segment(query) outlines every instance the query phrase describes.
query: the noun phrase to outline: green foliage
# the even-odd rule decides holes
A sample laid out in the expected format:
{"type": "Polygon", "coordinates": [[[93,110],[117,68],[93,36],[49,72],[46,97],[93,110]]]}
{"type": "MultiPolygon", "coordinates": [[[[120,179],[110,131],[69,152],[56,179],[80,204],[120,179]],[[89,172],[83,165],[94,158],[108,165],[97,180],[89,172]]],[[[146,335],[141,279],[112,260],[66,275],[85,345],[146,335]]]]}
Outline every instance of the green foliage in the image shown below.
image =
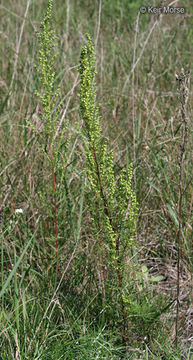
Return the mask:
{"type": "Polygon", "coordinates": [[[112,253],[116,253],[116,238],[121,234],[127,242],[124,246],[130,245],[131,239],[135,232],[135,226],[137,215],[137,203],[135,194],[132,188],[132,164],[128,165],[128,169],[122,169],[117,185],[114,172],[113,153],[107,151],[107,143],[102,139],[101,130],[99,123],[100,118],[98,112],[98,108],[95,104],[95,94],[96,94],[94,78],[96,74],[94,64],[95,58],[93,45],[90,36],[87,35],[88,44],[82,48],[80,64],[81,85],[80,90],[80,109],[82,118],[84,121],[84,126],[86,137],[85,144],[87,163],[86,169],[92,192],[99,205],[98,210],[91,208],[91,212],[96,214],[93,220],[97,223],[97,219],[101,212],[104,219],[104,228],[110,241],[109,244],[112,253]]]}
{"type": "Polygon", "coordinates": [[[49,359],[56,360],[60,359],[69,360],[73,360],[77,358],[79,360],[87,360],[104,359],[117,360],[118,356],[121,356],[121,347],[120,349],[115,345],[116,339],[115,334],[111,333],[104,328],[95,329],[91,328],[89,329],[89,333],[81,334],[81,330],[82,324],[77,322],[77,334],[75,339],[74,336],[68,337],[66,336],[61,336],[61,340],[56,341],[54,337],[50,341],[47,348],[42,355],[41,360],[45,360],[49,359]]]}
{"type": "Polygon", "coordinates": [[[42,89],[41,93],[37,91],[36,93],[41,101],[42,106],[44,115],[43,120],[47,135],[52,142],[54,134],[55,126],[55,122],[57,118],[57,112],[53,117],[53,111],[58,99],[59,93],[59,88],[56,92],[54,89],[55,77],[55,72],[53,69],[55,61],[57,55],[56,50],[56,40],[57,38],[51,26],[52,9],[53,5],[53,0],[49,0],[46,14],[41,24],[41,31],[37,34],[39,41],[39,64],[38,73],[40,76],[40,81],[42,89]]]}
{"type": "MultiPolygon", "coordinates": [[[[63,158],[66,159],[66,154],[68,150],[69,143],[68,139],[64,142],[64,137],[67,127],[67,121],[62,127],[58,122],[59,114],[61,110],[62,103],[60,100],[60,87],[56,85],[55,61],[58,55],[57,48],[57,38],[51,24],[53,5],[53,0],[49,0],[45,16],[41,23],[41,28],[40,32],[37,32],[37,37],[39,42],[38,59],[38,66],[36,66],[37,73],[39,77],[39,84],[40,90],[35,92],[40,101],[41,107],[40,116],[43,127],[43,131],[41,135],[43,136],[42,142],[43,142],[42,150],[45,154],[46,149],[46,145],[52,145],[55,165],[59,162],[59,153],[61,146],[63,150],[63,158]]],[[[33,123],[29,123],[33,131],[37,132],[33,123]]]]}
{"type": "MultiPolygon", "coordinates": [[[[39,44],[38,57],[38,66],[36,66],[37,74],[39,78],[38,84],[39,90],[35,92],[39,99],[40,105],[40,109],[38,114],[41,125],[39,129],[32,121],[27,121],[33,131],[37,137],[42,154],[41,173],[41,178],[38,182],[37,190],[39,201],[38,205],[44,217],[47,216],[49,225],[47,227],[48,232],[47,243],[50,248],[50,252],[49,259],[53,258],[57,259],[58,245],[58,237],[61,235],[63,224],[64,209],[66,204],[65,199],[69,205],[69,192],[66,178],[67,156],[69,145],[69,139],[67,135],[67,130],[68,122],[59,121],[59,116],[61,111],[62,105],[60,98],[60,88],[57,84],[55,69],[55,65],[57,54],[57,38],[51,24],[53,7],[53,0],[49,0],[46,13],[41,23],[40,32],[36,32],[39,44]],[[46,180],[48,171],[51,179],[51,183],[46,180]],[[62,202],[63,206],[63,210],[59,211],[58,206],[62,202]],[[50,229],[54,226],[54,234],[50,233],[50,229]],[[52,253],[54,241],[55,243],[55,253],[52,253]],[[60,230],[57,224],[60,219],[60,230]],[[66,194],[66,199],[63,198],[66,194]],[[59,179],[61,180],[59,185],[59,179]]],[[[71,222],[71,229],[73,233],[72,220],[71,222]]]]}
{"type": "Polygon", "coordinates": [[[179,124],[175,74],[182,66],[186,69],[192,66],[190,59],[192,48],[192,18],[188,14],[192,9],[192,1],[187,0],[185,17],[172,15],[172,22],[167,15],[158,20],[156,15],[140,14],[136,23],[139,7],[150,5],[148,0],[107,0],[97,1],[69,0],[47,1],[40,2],[36,1],[21,2],[19,8],[14,0],[2,8],[2,49],[0,57],[1,71],[0,142],[1,162],[0,179],[2,220],[0,224],[1,253],[0,326],[0,359],[90,359],[191,359],[193,348],[189,343],[191,319],[191,283],[185,280],[192,276],[192,191],[191,122],[189,122],[189,144],[184,161],[183,200],[181,253],[182,259],[180,307],[180,342],[176,351],[173,342],[173,324],[176,294],[175,287],[176,252],[175,235],[178,222],[178,158],[181,129],[179,124]],[[86,46],[82,74],[91,75],[82,91],[87,100],[82,109],[84,113],[84,132],[82,136],[85,148],[87,176],[84,178],[85,168],[80,130],[82,126],[78,112],[77,95],[79,80],[76,72],[82,38],[86,30],[94,36],[98,73],[96,77],[98,99],[102,99],[100,108],[96,105],[95,58],[93,46],[86,46]],[[133,166],[129,163],[134,156],[135,185],[140,211],[137,223],[140,242],[136,245],[135,230],[135,193],[131,191],[133,166]],[[122,336],[124,325],[124,314],[124,309],[126,314],[126,326],[128,337],[128,352],[123,354],[122,336]],[[34,29],[40,21],[46,7],[46,13],[36,40],[34,29]],[[58,39],[52,27],[53,17],[56,21],[58,39]],[[102,120],[108,142],[104,139],[100,125],[102,120]],[[56,260],[58,253],[60,267],[56,273],[56,260]],[[55,230],[56,218],[58,225],[58,237],[55,230]],[[57,213],[53,212],[55,199],[57,213]],[[23,208],[23,214],[14,210],[23,208]],[[172,302],[168,304],[168,292],[172,302]],[[52,182],[55,176],[55,191],[52,182]],[[32,69],[34,61],[38,67],[32,69]],[[67,135],[70,131],[70,143],[67,135]]]}
{"type": "MultiPolygon", "coordinates": [[[[98,108],[95,104],[95,96],[96,92],[94,78],[96,74],[94,64],[95,60],[93,44],[89,35],[87,33],[87,45],[83,47],[81,52],[80,67],[81,82],[80,93],[80,108],[81,116],[84,122],[84,128],[86,137],[85,142],[85,150],[87,161],[86,169],[91,188],[90,195],[91,199],[90,203],[90,210],[94,228],[95,236],[104,236],[100,245],[100,252],[104,256],[102,262],[106,264],[107,268],[111,269],[115,272],[117,279],[117,283],[114,287],[123,295],[123,280],[126,270],[126,262],[125,257],[129,255],[129,249],[133,247],[135,243],[134,240],[135,228],[138,210],[136,198],[135,194],[132,188],[132,164],[122,171],[117,182],[114,169],[113,153],[107,151],[107,143],[102,138],[100,125],[98,108]]],[[[110,295],[109,300],[112,304],[112,295],[110,295]]],[[[119,302],[124,300],[119,296],[119,302]]]]}
{"type": "Polygon", "coordinates": [[[132,301],[128,304],[127,311],[128,318],[131,323],[133,323],[133,331],[143,336],[153,334],[155,330],[156,325],[158,332],[162,325],[160,317],[163,313],[168,311],[170,306],[174,302],[170,302],[167,306],[165,296],[160,295],[156,297],[155,296],[150,299],[150,297],[146,292],[145,294],[145,289],[141,293],[139,298],[136,298],[136,294],[133,294],[133,299],[131,295],[132,301]]]}

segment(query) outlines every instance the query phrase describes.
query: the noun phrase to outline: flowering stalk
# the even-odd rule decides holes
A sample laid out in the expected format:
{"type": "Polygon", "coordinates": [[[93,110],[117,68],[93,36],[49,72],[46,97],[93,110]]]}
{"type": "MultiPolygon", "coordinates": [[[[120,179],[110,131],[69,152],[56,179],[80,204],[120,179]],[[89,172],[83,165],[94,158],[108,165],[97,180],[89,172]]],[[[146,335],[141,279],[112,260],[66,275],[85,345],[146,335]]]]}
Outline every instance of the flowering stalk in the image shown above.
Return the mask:
{"type": "Polygon", "coordinates": [[[53,69],[56,56],[56,52],[54,50],[56,37],[51,27],[51,18],[52,14],[53,0],[49,0],[47,9],[46,14],[41,24],[41,32],[37,34],[39,41],[39,66],[38,70],[42,87],[42,93],[36,91],[36,93],[40,100],[42,106],[43,112],[43,116],[45,136],[48,142],[52,175],[53,200],[54,212],[54,218],[56,241],[55,247],[58,252],[58,234],[57,211],[56,191],[55,184],[56,181],[55,176],[55,160],[53,154],[53,145],[54,136],[56,128],[56,121],[58,113],[53,115],[54,108],[59,96],[59,91],[55,91],[54,89],[55,73],[53,69]]]}
{"type": "MultiPolygon", "coordinates": [[[[90,37],[87,33],[87,45],[83,47],[81,52],[80,67],[81,82],[80,89],[80,110],[81,116],[84,122],[85,142],[85,153],[87,161],[86,169],[91,189],[90,197],[95,199],[95,204],[91,199],[90,204],[90,210],[96,234],[100,231],[105,235],[103,243],[100,239],[100,250],[105,255],[101,258],[104,267],[104,259],[106,259],[107,267],[112,267],[115,271],[118,283],[117,292],[121,294],[120,303],[123,322],[122,332],[123,342],[125,346],[127,342],[126,335],[126,315],[124,289],[125,265],[125,255],[129,249],[133,244],[133,238],[135,231],[135,224],[137,216],[137,203],[135,194],[132,188],[132,163],[121,172],[118,183],[115,178],[114,170],[113,153],[107,151],[107,144],[102,137],[100,125],[100,118],[98,108],[95,104],[96,86],[94,79],[95,75],[95,59],[94,48],[90,37]]],[[[103,277],[105,287],[107,288],[106,277],[103,277]]]]}

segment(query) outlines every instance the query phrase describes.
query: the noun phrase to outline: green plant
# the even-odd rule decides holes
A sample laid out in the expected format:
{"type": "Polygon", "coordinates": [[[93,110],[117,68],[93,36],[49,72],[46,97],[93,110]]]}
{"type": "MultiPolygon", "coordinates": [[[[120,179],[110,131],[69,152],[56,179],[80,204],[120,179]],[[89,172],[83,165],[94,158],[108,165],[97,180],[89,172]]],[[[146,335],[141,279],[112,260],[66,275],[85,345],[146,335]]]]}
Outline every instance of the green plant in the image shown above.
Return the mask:
{"type": "Polygon", "coordinates": [[[144,285],[148,287],[150,283],[155,283],[160,281],[164,279],[165,278],[161,275],[155,276],[150,276],[148,270],[147,266],[143,265],[141,269],[141,272],[137,274],[137,277],[139,281],[139,290],[142,290],[144,285]]]}
{"type": "MultiPolygon", "coordinates": [[[[65,173],[67,158],[68,140],[63,139],[67,127],[67,123],[63,126],[62,130],[60,129],[61,125],[58,120],[61,109],[60,92],[60,88],[56,86],[56,75],[54,70],[55,62],[57,55],[56,43],[57,38],[51,25],[53,2],[53,0],[49,0],[45,17],[41,23],[41,31],[37,33],[39,44],[37,73],[39,76],[39,84],[40,90],[35,92],[38,97],[41,105],[40,117],[42,125],[42,129],[41,133],[38,133],[33,123],[29,123],[38,138],[41,149],[46,161],[48,161],[49,166],[52,177],[52,188],[50,192],[52,200],[51,211],[51,216],[53,220],[55,229],[55,235],[51,235],[48,240],[52,244],[55,240],[56,259],[58,255],[58,238],[59,236],[58,221],[57,188],[56,190],[57,183],[56,174],[58,173],[65,184],[66,194],[67,192],[67,186],[65,182],[65,173]],[[63,151],[61,159],[61,146],[63,151]]],[[[44,193],[40,190],[39,192],[40,202],[44,199],[44,193]]]]}
{"type": "MultiPolygon", "coordinates": [[[[55,1],[46,25],[58,30],[46,66],[50,64],[54,54],[51,73],[55,71],[50,105],[57,98],[55,106],[50,109],[52,134],[49,134],[49,122],[41,98],[34,95],[35,88],[42,97],[46,90],[41,77],[41,64],[37,57],[37,50],[41,45],[34,33],[50,1],[28,1],[18,3],[13,1],[6,2],[6,6],[1,6],[2,21],[0,65],[2,69],[0,79],[0,213],[3,207],[3,217],[0,225],[1,253],[0,324],[0,358],[4,360],[85,359],[164,360],[191,359],[193,350],[191,345],[192,303],[192,231],[193,215],[191,138],[192,134],[192,121],[188,125],[188,141],[183,158],[181,219],[179,219],[179,168],[176,157],[180,157],[183,129],[181,122],[179,101],[176,92],[174,69],[181,69],[182,64],[192,72],[193,65],[190,60],[193,41],[192,19],[189,15],[193,6],[192,0],[186,0],[186,16],[176,15],[164,15],[158,20],[156,15],[139,13],[140,6],[148,6],[148,0],[111,0],[89,1],[77,0],[55,1]],[[86,31],[92,34],[96,52],[97,81],[97,99],[101,102],[99,114],[103,114],[99,145],[99,153],[107,138],[106,149],[113,149],[113,172],[116,189],[120,183],[121,168],[128,168],[132,158],[134,187],[140,206],[137,224],[137,251],[135,238],[131,246],[132,256],[126,248],[122,273],[123,296],[119,289],[116,254],[113,250],[107,233],[102,201],[96,197],[86,176],[82,142],[79,129],[82,125],[78,111],[77,95],[80,76],[77,71],[81,42],[86,31]],[[182,225],[180,237],[180,281],[178,335],[178,349],[174,347],[174,323],[176,302],[169,309],[169,313],[161,315],[170,298],[176,300],[176,263],[179,220],[182,225]],[[122,354],[123,319],[121,297],[123,298],[126,315],[126,328],[128,339],[128,354],[122,354]],[[57,257],[60,268],[56,277],[55,265],[57,257]],[[69,131],[71,135],[68,152],[66,140],[69,131]],[[23,215],[14,211],[19,208],[23,208],[23,215]],[[50,142],[52,146],[53,164],[51,160],[50,142]],[[55,179],[55,191],[53,185],[53,168],[55,179]],[[54,196],[56,203],[56,218],[55,213],[54,196]],[[66,119],[69,124],[65,131],[66,119]],[[33,64],[38,64],[38,72],[33,64]],[[95,218],[91,227],[91,217],[95,218]],[[81,125],[77,130],[76,122],[81,125]],[[58,232],[56,237],[56,219],[58,232]]],[[[103,180],[103,187],[112,223],[116,226],[117,207],[110,208],[109,191],[103,180]]],[[[187,106],[187,114],[191,112],[191,100],[187,106]]],[[[85,131],[83,137],[86,142],[87,136],[85,131]]],[[[43,36],[43,27],[39,31],[43,36]]]]}
{"type": "Polygon", "coordinates": [[[124,288],[124,284],[126,274],[126,256],[128,256],[128,251],[135,245],[135,225],[137,217],[137,203],[135,194],[132,188],[132,164],[128,165],[121,172],[117,182],[114,172],[113,153],[107,151],[107,143],[102,137],[100,125],[100,119],[98,107],[95,104],[95,97],[96,93],[94,80],[95,74],[95,61],[94,48],[90,37],[87,33],[87,45],[83,46],[81,53],[80,66],[81,83],[80,88],[80,108],[81,116],[84,122],[85,146],[85,153],[87,161],[86,170],[90,185],[90,210],[93,223],[93,228],[95,236],[99,239],[99,251],[103,282],[103,304],[106,302],[114,306],[111,299],[112,293],[106,300],[106,293],[112,287],[108,283],[107,277],[112,271],[116,274],[117,284],[118,301],[121,307],[123,343],[127,345],[126,326],[126,318],[124,288]]]}
{"type": "Polygon", "coordinates": [[[40,45],[39,54],[39,66],[38,73],[40,74],[41,84],[43,89],[42,93],[36,91],[36,93],[40,100],[42,106],[43,114],[44,133],[46,142],[45,145],[45,150],[48,144],[50,155],[50,160],[52,172],[53,199],[54,207],[54,220],[55,224],[56,246],[56,252],[58,248],[58,231],[57,212],[55,180],[55,160],[53,154],[53,143],[56,127],[56,122],[58,111],[53,115],[54,108],[57,102],[58,98],[58,91],[54,91],[55,72],[54,72],[53,68],[56,56],[56,52],[54,50],[56,37],[53,30],[51,28],[50,22],[53,3],[53,0],[49,0],[46,14],[41,24],[41,31],[38,35],[40,45]]]}

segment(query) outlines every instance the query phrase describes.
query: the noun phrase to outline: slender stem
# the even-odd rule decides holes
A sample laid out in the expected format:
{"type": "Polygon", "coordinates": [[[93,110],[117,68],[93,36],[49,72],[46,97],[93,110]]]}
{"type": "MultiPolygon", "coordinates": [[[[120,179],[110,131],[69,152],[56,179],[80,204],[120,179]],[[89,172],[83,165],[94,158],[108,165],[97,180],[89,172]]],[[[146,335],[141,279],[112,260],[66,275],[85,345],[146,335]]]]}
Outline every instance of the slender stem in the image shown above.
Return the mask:
{"type": "Polygon", "coordinates": [[[180,153],[178,161],[179,169],[179,189],[178,212],[178,217],[179,223],[177,235],[177,281],[176,298],[177,302],[176,311],[176,317],[175,340],[176,346],[178,345],[179,319],[179,313],[180,305],[179,301],[180,295],[180,266],[181,254],[182,232],[182,210],[183,190],[183,186],[182,182],[183,178],[183,162],[187,144],[188,140],[188,120],[187,116],[186,109],[189,93],[188,84],[189,86],[189,72],[185,73],[183,69],[180,75],[176,75],[176,79],[178,80],[179,86],[179,93],[181,105],[181,118],[182,120],[181,125],[183,126],[182,135],[182,140],[180,146],[180,153]]]}
{"type": "MultiPolygon", "coordinates": [[[[103,202],[104,211],[107,217],[108,215],[108,211],[105,198],[103,191],[102,183],[101,178],[99,167],[98,163],[95,149],[93,143],[92,147],[92,151],[96,166],[97,172],[97,174],[99,182],[100,191],[103,202]]],[[[104,261],[103,256],[101,256],[102,268],[102,273],[103,291],[103,300],[102,298],[103,306],[103,310],[104,308],[104,303],[106,295],[105,289],[106,277],[105,269],[104,265],[104,261]]],[[[100,240],[100,245],[101,249],[103,247],[102,240],[100,240]]],[[[104,311],[103,313],[103,323],[104,321],[104,311]]]]}
{"type": "Polygon", "coordinates": [[[122,296],[123,291],[122,276],[120,270],[119,250],[119,237],[116,242],[117,257],[118,257],[117,275],[119,283],[119,287],[121,294],[121,304],[123,320],[123,328],[122,341],[125,347],[127,346],[127,342],[126,327],[126,311],[124,302],[122,296]]]}
{"type": "Polygon", "coordinates": [[[52,148],[52,144],[50,144],[50,155],[52,166],[52,180],[53,190],[54,196],[53,194],[54,211],[54,221],[55,225],[56,239],[56,251],[58,251],[58,230],[57,213],[57,206],[56,195],[55,178],[55,174],[54,161],[52,148]]]}
{"type": "MultiPolygon", "coordinates": [[[[107,216],[114,232],[116,235],[116,230],[115,226],[113,226],[109,211],[107,205],[107,204],[103,190],[103,187],[101,178],[100,171],[94,146],[93,144],[92,149],[92,151],[94,158],[96,166],[99,183],[100,191],[103,202],[103,206],[105,215],[107,216]]],[[[117,264],[117,275],[119,284],[119,288],[122,296],[123,289],[122,278],[122,276],[120,270],[119,248],[119,238],[117,237],[116,241],[116,245],[117,259],[118,257],[117,264]]],[[[123,345],[126,346],[127,345],[126,326],[126,314],[125,305],[121,295],[121,305],[123,320],[123,337],[122,335],[123,345]]]]}
{"type": "Polygon", "coordinates": [[[180,285],[180,263],[181,253],[182,233],[182,168],[183,154],[181,153],[180,161],[180,165],[179,184],[179,196],[178,211],[179,223],[177,237],[177,284],[176,297],[177,301],[176,312],[176,338],[175,336],[176,347],[178,344],[178,337],[179,317],[179,309],[180,285]]]}

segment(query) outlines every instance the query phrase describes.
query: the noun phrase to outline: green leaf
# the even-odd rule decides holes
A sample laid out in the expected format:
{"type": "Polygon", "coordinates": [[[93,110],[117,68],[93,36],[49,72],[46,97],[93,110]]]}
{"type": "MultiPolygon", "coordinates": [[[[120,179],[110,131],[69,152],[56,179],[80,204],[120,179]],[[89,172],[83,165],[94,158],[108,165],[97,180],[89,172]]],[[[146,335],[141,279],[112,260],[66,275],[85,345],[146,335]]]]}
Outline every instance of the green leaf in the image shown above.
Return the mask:
{"type": "Polygon", "coordinates": [[[170,214],[173,219],[176,226],[180,225],[179,224],[178,220],[174,211],[170,205],[171,204],[167,204],[168,209],[170,214]]]}
{"type": "Polygon", "coordinates": [[[149,280],[152,282],[158,282],[163,280],[164,278],[164,276],[160,275],[158,276],[152,276],[149,280]]]}
{"type": "Polygon", "coordinates": [[[34,236],[34,234],[27,244],[21,255],[15,265],[8,277],[4,285],[1,290],[0,294],[0,298],[2,297],[5,292],[7,287],[8,287],[9,284],[16,272],[23,258],[29,247],[30,246],[34,236]]]}

